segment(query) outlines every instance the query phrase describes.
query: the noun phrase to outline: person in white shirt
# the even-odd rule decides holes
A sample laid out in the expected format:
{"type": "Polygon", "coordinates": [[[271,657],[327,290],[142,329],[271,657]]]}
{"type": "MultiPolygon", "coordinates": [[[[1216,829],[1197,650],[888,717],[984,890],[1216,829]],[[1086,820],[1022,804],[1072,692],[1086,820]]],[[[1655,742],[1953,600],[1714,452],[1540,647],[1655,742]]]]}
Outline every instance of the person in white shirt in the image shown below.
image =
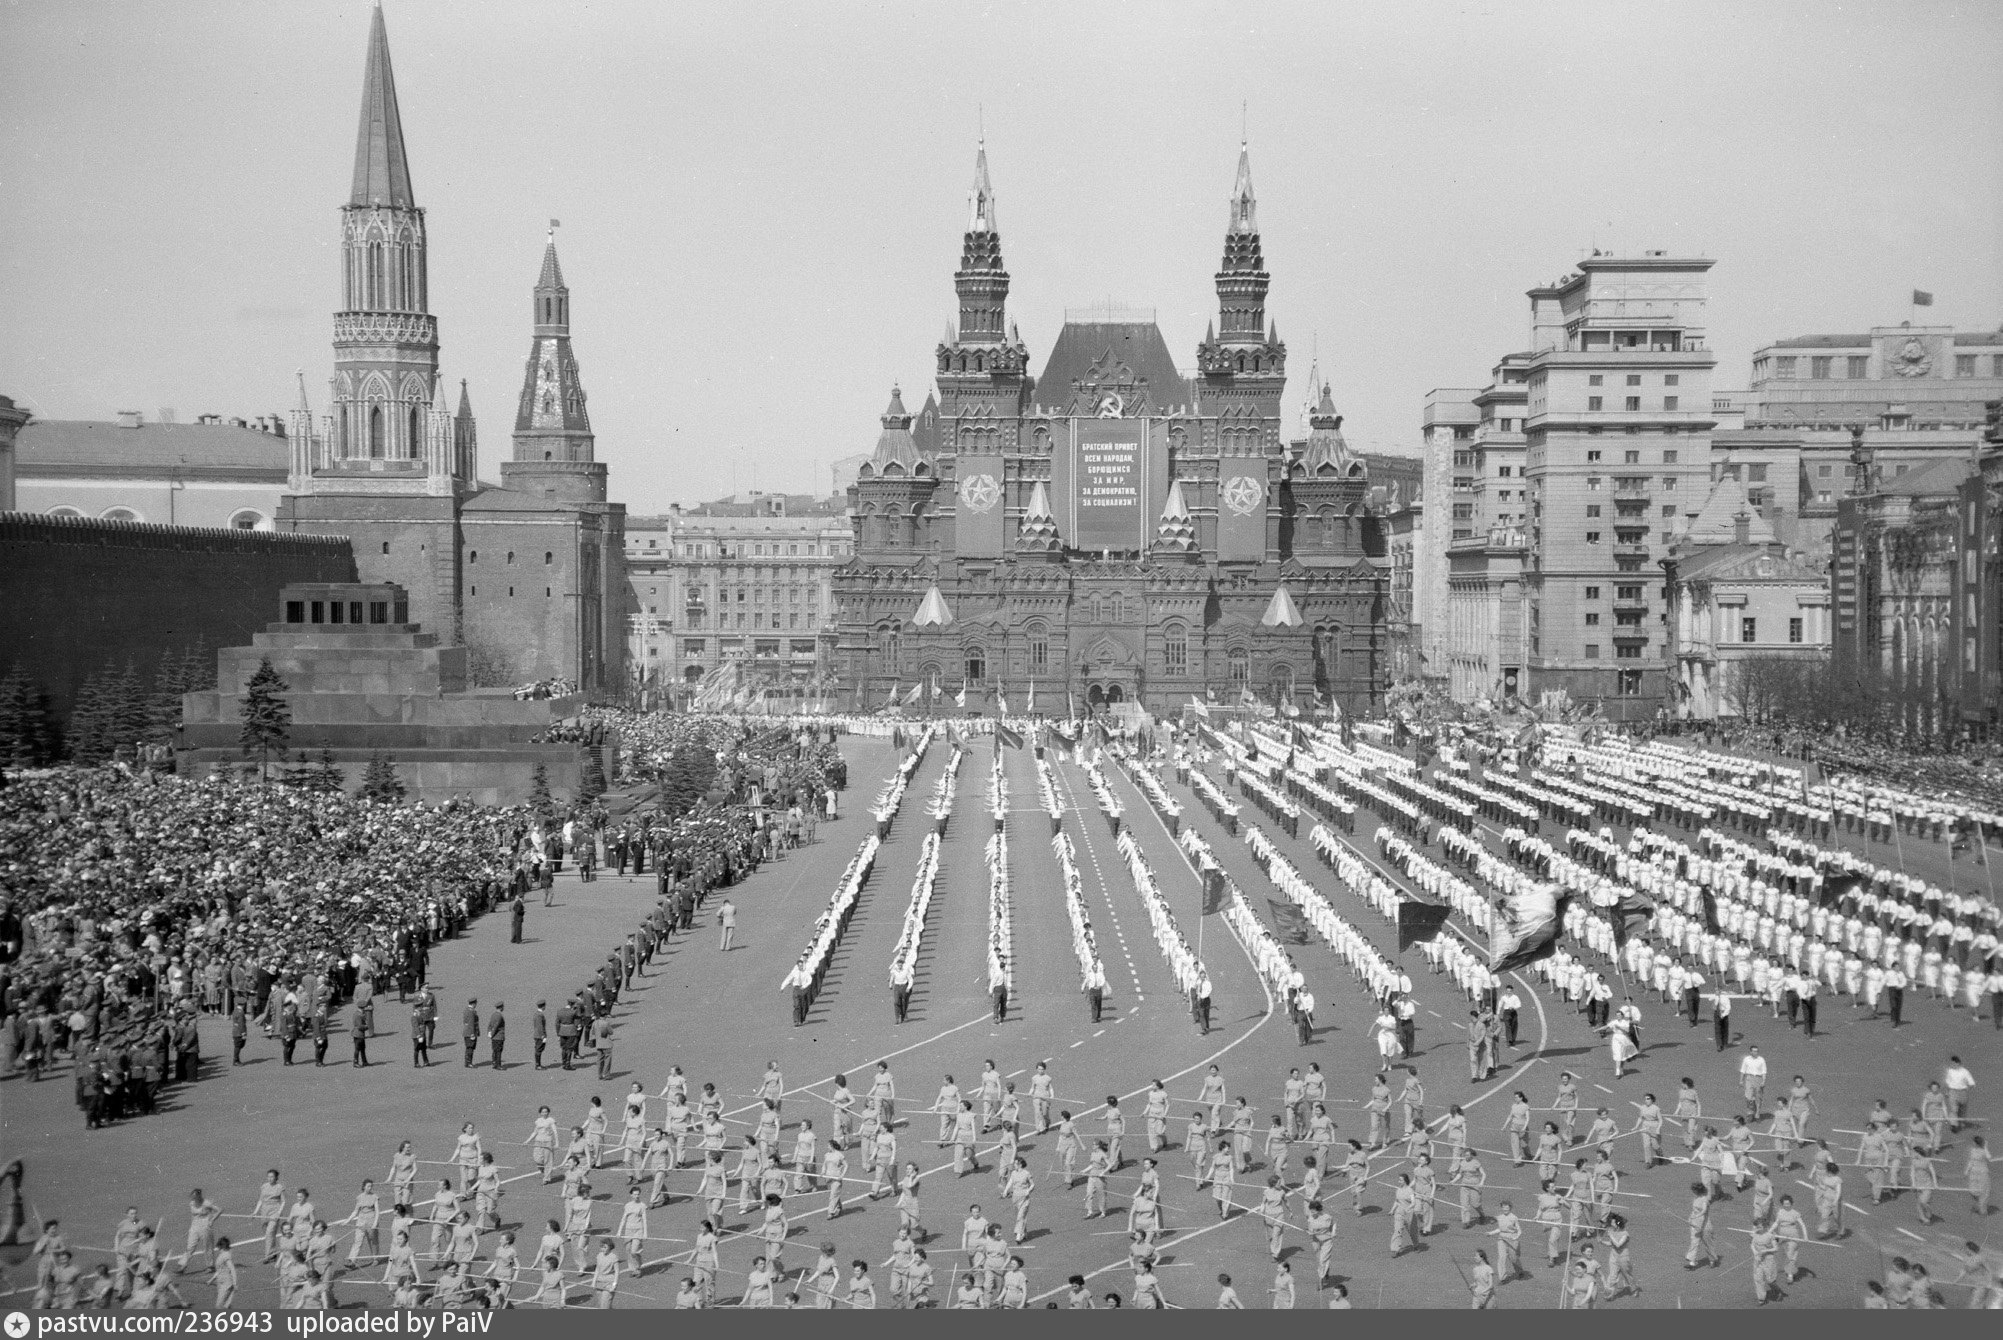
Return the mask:
{"type": "Polygon", "coordinates": [[[1763,1110],[1763,1096],[1768,1074],[1766,1060],[1754,1045],[1740,1062],[1739,1070],[1744,1096],[1750,1112],[1757,1114],[1763,1110]]]}
{"type": "Polygon", "coordinates": [[[1958,1055],[1950,1056],[1948,1065],[1944,1073],[1944,1085],[1947,1091],[1952,1113],[1951,1130],[1958,1132],[1966,1119],[1970,1093],[1975,1084],[1972,1074],[1958,1055]]]}

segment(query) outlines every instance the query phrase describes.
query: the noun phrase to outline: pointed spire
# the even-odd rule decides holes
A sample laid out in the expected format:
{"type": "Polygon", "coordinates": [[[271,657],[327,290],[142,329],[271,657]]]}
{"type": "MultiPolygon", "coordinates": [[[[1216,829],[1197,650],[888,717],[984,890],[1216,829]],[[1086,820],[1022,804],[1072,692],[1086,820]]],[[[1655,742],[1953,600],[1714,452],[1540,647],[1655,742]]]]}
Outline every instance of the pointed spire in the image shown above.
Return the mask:
{"type": "Polygon", "coordinates": [[[1029,504],[1018,539],[1017,551],[1033,553],[1056,553],[1059,547],[1059,535],[1050,504],[1045,481],[1038,480],[1034,486],[1029,504]]]}
{"type": "Polygon", "coordinates": [[[935,626],[942,627],[952,624],[954,618],[938,585],[934,583],[929,588],[912,618],[913,625],[920,627],[935,626]]]}
{"type": "Polygon", "coordinates": [[[299,391],[298,413],[307,416],[309,423],[311,411],[303,375],[303,369],[299,369],[296,373],[299,391]]]}
{"type": "Polygon", "coordinates": [[[536,284],[537,290],[561,291],[566,289],[559,263],[552,230],[549,234],[538,280],[536,284]]]}
{"type": "Polygon", "coordinates": [[[471,420],[473,416],[466,379],[461,378],[461,392],[457,414],[458,419],[471,420]]]}
{"type": "Polygon", "coordinates": [[[1277,586],[1261,619],[1261,624],[1268,627],[1281,626],[1296,626],[1305,621],[1286,585],[1277,586]]]}
{"type": "Polygon", "coordinates": [[[911,431],[913,417],[903,405],[900,388],[894,386],[890,402],[880,419],[882,430],[870,462],[876,473],[881,474],[894,465],[907,475],[915,472],[924,460],[911,431]]]}
{"type": "Polygon", "coordinates": [[[415,208],[383,15],[378,5],[372,16],[350,205],[415,208]]]}
{"type": "Polygon", "coordinates": [[[1231,202],[1231,216],[1228,232],[1236,234],[1257,234],[1256,204],[1250,172],[1248,143],[1241,143],[1241,150],[1231,202]]]}
{"type": "Polygon", "coordinates": [[[1155,545],[1158,552],[1189,554],[1195,552],[1197,545],[1196,529],[1182,492],[1179,479],[1172,479],[1158,527],[1155,545]]]}
{"type": "Polygon", "coordinates": [[[970,195],[970,220],[967,232],[974,233],[998,233],[994,193],[990,182],[983,136],[978,143],[975,178],[970,195]]]}
{"type": "Polygon", "coordinates": [[[900,387],[894,384],[890,402],[881,418],[881,423],[886,430],[895,429],[908,429],[913,419],[902,403],[900,387]]]}

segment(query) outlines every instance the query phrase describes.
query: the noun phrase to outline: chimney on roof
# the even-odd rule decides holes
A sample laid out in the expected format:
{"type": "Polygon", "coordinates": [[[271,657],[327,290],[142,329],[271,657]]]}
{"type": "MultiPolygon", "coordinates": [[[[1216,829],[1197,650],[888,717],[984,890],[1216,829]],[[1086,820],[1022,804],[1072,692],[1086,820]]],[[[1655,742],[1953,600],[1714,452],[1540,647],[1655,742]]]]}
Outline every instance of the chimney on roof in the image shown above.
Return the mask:
{"type": "Polygon", "coordinates": [[[243,418],[239,417],[232,417],[229,421],[231,426],[239,428],[244,428],[249,426],[243,418]]]}
{"type": "Polygon", "coordinates": [[[121,410],[116,412],[118,424],[124,428],[139,428],[143,422],[143,412],[136,410],[121,410]]]}
{"type": "Polygon", "coordinates": [[[1734,529],[1735,543],[1739,545],[1747,545],[1750,541],[1750,517],[1748,513],[1742,510],[1734,516],[1734,529]]]}

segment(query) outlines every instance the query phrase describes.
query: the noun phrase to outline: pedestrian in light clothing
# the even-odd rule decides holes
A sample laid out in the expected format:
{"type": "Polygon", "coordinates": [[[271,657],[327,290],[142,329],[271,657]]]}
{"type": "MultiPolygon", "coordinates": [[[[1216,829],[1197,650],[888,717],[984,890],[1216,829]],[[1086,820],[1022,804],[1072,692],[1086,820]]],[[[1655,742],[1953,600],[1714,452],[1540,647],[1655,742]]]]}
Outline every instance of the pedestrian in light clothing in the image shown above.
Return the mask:
{"type": "Polygon", "coordinates": [[[593,1025],[591,1034],[592,1042],[598,1053],[599,1063],[598,1075],[601,1080],[609,1080],[613,1075],[612,1068],[613,1046],[613,1026],[609,1018],[600,1017],[593,1025]]]}
{"type": "Polygon", "coordinates": [[[733,903],[726,897],[719,907],[718,914],[718,923],[721,928],[720,949],[726,953],[732,948],[736,923],[736,913],[733,903]]]}

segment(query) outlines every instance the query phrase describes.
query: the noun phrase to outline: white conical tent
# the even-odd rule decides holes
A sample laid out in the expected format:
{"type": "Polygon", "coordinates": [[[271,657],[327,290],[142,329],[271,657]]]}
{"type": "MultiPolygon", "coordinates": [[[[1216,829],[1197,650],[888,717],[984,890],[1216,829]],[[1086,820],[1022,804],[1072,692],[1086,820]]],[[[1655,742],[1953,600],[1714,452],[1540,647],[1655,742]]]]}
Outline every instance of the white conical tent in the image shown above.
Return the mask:
{"type": "Polygon", "coordinates": [[[1263,626],[1295,626],[1304,622],[1303,617],[1285,585],[1281,584],[1276,589],[1261,619],[1263,626]]]}
{"type": "Polygon", "coordinates": [[[954,618],[935,582],[928,590],[912,619],[913,624],[920,627],[949,625],[954,618]]]}

